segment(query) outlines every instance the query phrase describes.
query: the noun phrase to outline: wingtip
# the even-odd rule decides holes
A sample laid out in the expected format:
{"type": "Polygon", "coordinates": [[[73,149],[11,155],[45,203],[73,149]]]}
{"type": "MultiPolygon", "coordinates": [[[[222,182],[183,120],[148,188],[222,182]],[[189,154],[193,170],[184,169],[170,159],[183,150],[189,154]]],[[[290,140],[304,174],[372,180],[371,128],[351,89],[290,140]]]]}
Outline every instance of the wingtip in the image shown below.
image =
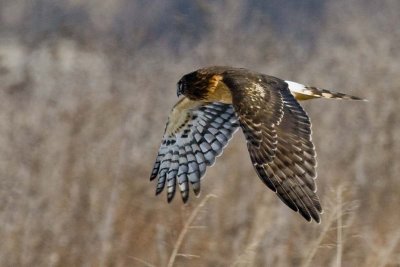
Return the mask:
{"type": "Polygon", "coordinates": [[[185,194],[187,195],[182,195],[182,200],[185,205],[187,203],[189,198],[189,194],[185,194]]]}
{"type": "Polygon", "coordinates": [[[318,214],[318,216],[312,215],[305,216],[302,214],[301,214],[304,219],[309,223],[316,222],[314,223],[321,224],[321,218],[318,214]]]}
{"type": "Polygon", "coordinates": [[[157,187],[156,190],[155,194],[156,196],[160,194],[163,190],[162,186],[161,188],[157,187]]]}
{"type": "Polygon", "coordinates": [[[318,216],[313,216],[313,220],[318,224],[322,223],[321,222],[321,218],[318,214],[318,216]]]}
{"type": "Polygon", "coordinates": [[[153,172],[150,176],[149,180],[152,181],[157,177],[157,174],[153,174],[153,172]]]}
{"type": "Polygon", "coordinates": [[[199,197],[201,189],[200,182],[199,180],[198,182],[192,183],[192,185],[193,191],[196,197],[199,197]]]}
{"type": "Polygon", "coordinates": [[[195,195],[197,198],[200,197],[201,190],[199,189],[201,188],[196,189],[194,188],[193,190],[195,195]]]}
{"type": "Polygon", "coordinates": [[[314,207],[314,212],[311,213],[311,214],[313,221],[314,221],[318,224],[322,223],[321,222],[321,215],[323,214],[323,210],[321,206],[322,205],[318,205],[314,207]]]}
{"type": "Polygon", "coordinates": [[[304,211],[303,209],[299,208],[299,212],[302,217],[308,222],[311,222],[312,220],[312,218],[308,211],[304,211]]]}
{"type": "Polygon", "coordinates": [[[171,203],[174,197],[174,194],[172,193],[168,193],[167,196],[167,202],[170,203],[171,203]]]}
{"type": "Polygon", "coordinates": [[[316,208],[313,210],[305,210],[299,209],[299,211],[298,211],[303,218],[308,222],[310,223],[314,221],[315,222],[318,224],[322,223],[321,222],[321,215],[323,212],[316,208]]]}

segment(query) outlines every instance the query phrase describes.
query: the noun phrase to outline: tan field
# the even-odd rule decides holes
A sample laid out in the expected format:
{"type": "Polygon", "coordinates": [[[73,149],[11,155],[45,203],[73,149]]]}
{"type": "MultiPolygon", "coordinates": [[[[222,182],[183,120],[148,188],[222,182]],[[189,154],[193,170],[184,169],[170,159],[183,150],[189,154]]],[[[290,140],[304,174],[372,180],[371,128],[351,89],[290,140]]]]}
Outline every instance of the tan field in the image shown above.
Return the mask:
{"type": "MultiPolygon", "coordinates": [[[[206,19],[193,27],[186,15],[160,0],[143,5],[142,1],[60,1],[1,1],[0,9],[0,266],[279,266],[400,266],[400,0],[368,1],[325,1],[321,13],[297,25],[298,29],[284,33],[261,11],[242,1],[193,1],[192,6],[206,19]],[[169,112],[176,101],[176,83],[183,74],[207,65],[228,65],[247,68],[285,79],[363,97],[369,101],[314,100],[302,103],[312,120],[314,140],[318,156],[318,191],[324,210],[321,224],[309,223],[282,203],[258,178],[251,164],[242,132],[238,132],[202,181],[202,193],[198,199],[191,193],[188,204],[184,205],[178,194],[170,205],[164,193],[155,197],[155,182],[150,182],[149,177],[169,112]],[[166,30],[162,27],[162,15],[175,23],[166,30]]],[[[287,18],[302,21],[301,14],[294,12],[287,18]]]]}

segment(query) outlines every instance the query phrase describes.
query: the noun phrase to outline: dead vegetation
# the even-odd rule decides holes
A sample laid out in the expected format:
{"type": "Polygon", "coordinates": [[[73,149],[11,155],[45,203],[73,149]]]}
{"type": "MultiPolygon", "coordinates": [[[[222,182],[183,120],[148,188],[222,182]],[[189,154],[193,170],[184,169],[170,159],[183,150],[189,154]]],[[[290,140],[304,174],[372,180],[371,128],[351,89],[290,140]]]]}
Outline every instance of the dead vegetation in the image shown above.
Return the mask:
{"type": "MultiPolygon", "coordinates": [[[[400,184],[400,118],[398,114],[400,94],[400,22],[398,1],[327,1],[312,40],[308,42],[297,40],[297,36],[278,34],[259,18],[264,15],[255,11],[250,21],[243,10],[249,9],[245,1],[227,2],[198,1],[196,8],[206,14],[208,30],[194,37],[190,34],[197,29],[177,23],[174,43],[167,39],[169,33],[153,36],[151,14],[144,12],[138,0],[129,4],[121,1],[103,1],[102,5],[80,1],[55,1],[50,12],[45,1],[38,1],[39,14],[59,14],[62,18],[73,16],[75,23],[53,28],[38,16],[36,24],[46,28],[42,31],[24,22],[34,4],[6,1],[1,3],[2,36],[0,42],[0,266],[400,266],[399,196],[400,184]],[[242,66],[287,79],[337,90],[367,98],[368,103],[315,100],[304,105],[313,122],[313,135],[319,158],[318,190],[325,211],[320,225],[307,223],[281,203],[258,179],[251,166],[241,134],[237,133],[231,144],[203,180],[201,197],[197,200],[192,194],[187,206],[177,198],[168,206],[165,195],[154,197],[155,184],[149,183],[148,178],[164,127],[168,111],[175,102],[175,83],[182,74],[201,66],[214,64],[242,66]],[[124,34],[133,38],[117,39],[124,34]],[[136,19],[127,19],[129,13],[136,19]]],[[[168,6],[162,1],[154,1],[153,11],[160,15],[168,6]]]]}

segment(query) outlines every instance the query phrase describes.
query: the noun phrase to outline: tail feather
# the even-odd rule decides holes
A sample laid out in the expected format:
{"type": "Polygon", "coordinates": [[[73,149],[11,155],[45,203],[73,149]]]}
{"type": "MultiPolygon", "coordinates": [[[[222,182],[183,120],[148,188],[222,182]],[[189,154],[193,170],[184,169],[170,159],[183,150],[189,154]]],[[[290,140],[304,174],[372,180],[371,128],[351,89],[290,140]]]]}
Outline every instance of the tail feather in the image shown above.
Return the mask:
{"type": "Polygon", "coordinates": [[[307,86],[297,83],[290,81],[285,81],[288,85],[288,87],[292,94],[295,96],[296,100],[306,100],[316,98],[338,99],[351,100],[361,100],[365,101],[365,99],[341,93],[329,91],[329,90],[317,88],[315,87],[307,86]]]}

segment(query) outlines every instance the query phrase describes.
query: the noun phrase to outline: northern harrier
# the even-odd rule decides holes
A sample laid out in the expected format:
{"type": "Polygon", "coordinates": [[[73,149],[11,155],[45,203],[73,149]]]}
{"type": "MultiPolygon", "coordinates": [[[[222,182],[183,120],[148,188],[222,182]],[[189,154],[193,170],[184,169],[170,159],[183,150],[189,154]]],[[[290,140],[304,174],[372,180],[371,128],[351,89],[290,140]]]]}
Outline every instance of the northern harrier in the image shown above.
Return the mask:
{"type": "Polygon", "coordinates": [[[166,185],[168,202],[172,201],[177,185],[185,203],[189,198],[189,182],[196,196],[200,191],[200,180],[205,173],[207,166],[211,167],[240,125],[246,139],[251,161],[260,179],[288,206],[299,213],[308,221],[314,220],[320,223],[321,206],[316,191],[315,179],[316,155],[311,138],[311,123],[306,113],[297,101],[316,98],[349,99],[360,100],[360,98],[300,84],[240,68],[214,66],[200,69],[183,76],[177,84],[177,96],[184,95],[176,104],[170,113],[162,141],[150,179],[158,178],[156,194],[161,193],[166,185]]]}

